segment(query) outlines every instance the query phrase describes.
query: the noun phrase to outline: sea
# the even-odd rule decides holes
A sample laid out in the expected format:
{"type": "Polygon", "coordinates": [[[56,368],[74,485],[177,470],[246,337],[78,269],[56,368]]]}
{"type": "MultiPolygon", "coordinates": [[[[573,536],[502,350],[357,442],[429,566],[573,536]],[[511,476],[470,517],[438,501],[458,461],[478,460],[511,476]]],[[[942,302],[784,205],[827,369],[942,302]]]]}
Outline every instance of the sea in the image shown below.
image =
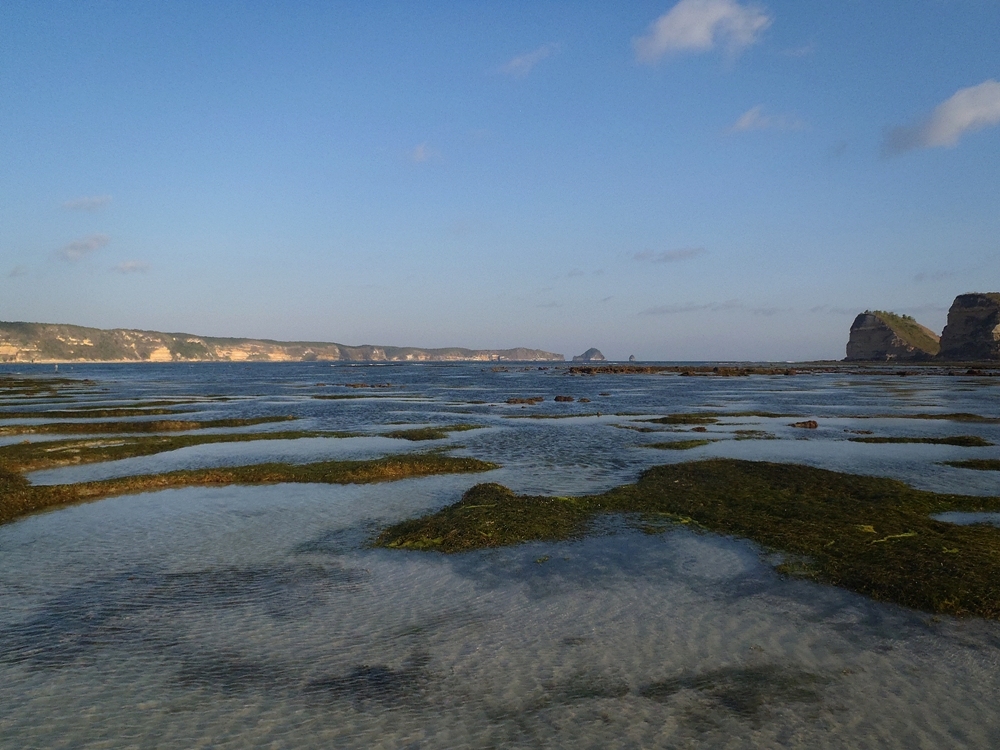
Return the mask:
{"type": "MultiPolygon", "coordinates": [[[[477,482],[499,482],[522,494],[586,495],[635,481],[648,466],[718,457],[786,462],[898,479],[928,491],[1000,495],[1000,473],[954,468],[941,462],[964,458],[1000,458],[1000,447],[851,443],[858,430],[886,436],[976,435],[1000,446],[1000,424],[911,417],[962,412],[1000,418],[1000,378],[951,375],[942,370],[822,368],[789,375],[683,376],[678,373],[579,375],[553,363],[313,363],[71,364],[65,366],[2,365],[0,373],[92,380],[70,405],[111,406],[164,399],[193,400],[193,419],[294,415],[298,420],[239,429],[352,431],[362,435],[204,445],[145,457],[35,472],[28,477],[35,484],[57,484],[198,467],[365,458],[429,449],[496,462],[498,470],[370,484],[191,487],[112,498],[39,513],[0,527],[0,749],[43,748],[386,748],[988,748],[1000,746],[1000,622],[935,616],[775,572],[773,555],[748,541],[678,527],[650,535],[612,517],[586,538],[456,554],[371,548],[372,539],[388,525],[448,506],[477,482]],[[643,432],[647,419],[680,412],[766,413],[784,416],[730,416],[696,434],[643,432]],[[411,442],[379,435],[393,429],[461,423],[479,426],[435,441],[411,442]],[[647,448],[665,438],[713,438],[690,451],[647,448]],[[815,430],[791,427],[798,420],[816,420],[815,430]],[[538,404],[506,403],[541,396],[538,404]]],[[[8,401],[5,411],[40,408],[8,401]]]]}

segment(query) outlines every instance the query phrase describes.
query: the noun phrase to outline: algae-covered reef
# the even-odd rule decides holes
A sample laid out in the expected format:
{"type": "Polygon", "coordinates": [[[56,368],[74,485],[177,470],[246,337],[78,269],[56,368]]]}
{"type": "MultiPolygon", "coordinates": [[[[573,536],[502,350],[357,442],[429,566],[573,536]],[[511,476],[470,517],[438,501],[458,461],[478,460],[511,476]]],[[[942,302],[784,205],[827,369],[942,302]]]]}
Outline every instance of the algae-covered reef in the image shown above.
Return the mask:
{"type": "Polygon", "coordinates": [[[246,466],[185,470],[152,475],[133,476],[67,485],[33,486],[20,474],[0,463],[0,523],[5,523],[21,516],[43,509],[113,496],[192,486],[254,485],[284,483],[352,484],[382,482],[437,474],[479,472],[494,469],[498,465],[471,458],[445,456],[438,453],[423,453],[391,456],[369,460],[328,461],[307,464],[267,463],[246,466]]]}
{"type": "Polygon", "coordinates": [[[23,424],[0,426],[0,436],[40,434],[102,434],[147,433],[193,430],[215,428],[231,428],[242,427],[295,420],[295,416],[270,416],[266,417],[205,420],[160,420],[138,421],[48,423],[31,425],[23,424]]]}
{"type": "Polygon", "coordinates": [[[171,451],[198,445],[269,440],[292,440],[317,437],[330,438],[356,437],[362,433],[306,431],[277,431],[273,432],[238,433],[196,433],[180,435],[165,435],[96,439],[47,440],[36,442],[25,441],[0,447],[0,464],[14,471],[35,471],[63,466],[119,460],[171,451]]]}
{"type": "Polygon", "coordinates": [[[497,484],[482,484],[470,489],[460,501],[432,514],[392,526],[381,533],[374,542],[379,547],[432,550],[450,553],[536,541],[564,540],[585,535],[599,515],[621,514],[640,519],[646,528],[662,528],[663,521],[683,523],[709,531],[751,539],[770,550],[783,553],[778,569],[838,586],[881,600],[931,612],[1000,618],[1000,529],[980,525],[960,526],[932,520],[931,514],[947,511],[1000,511],[1000,497],[959,496],[918,490],[896,480],[847,474],[799,465],[723,459],[659,466],[645,471],[637,482],[597,495],[570,498],[521,496],[497,484]]]}

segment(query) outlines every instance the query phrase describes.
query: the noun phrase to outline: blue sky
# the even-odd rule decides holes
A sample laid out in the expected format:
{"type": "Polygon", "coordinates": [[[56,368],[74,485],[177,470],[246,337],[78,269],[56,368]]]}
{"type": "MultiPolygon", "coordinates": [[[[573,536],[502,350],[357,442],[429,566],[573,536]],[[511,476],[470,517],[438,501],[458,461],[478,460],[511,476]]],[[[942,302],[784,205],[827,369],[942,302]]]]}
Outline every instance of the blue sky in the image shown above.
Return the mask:
{"type": "Polygon", "coordinates": [[[977,0],[589,2],[455,3],[2,2],[0,6],[0,318],[272,338],[422,346],[537,347],[572,355],[596,345],[609,357],[651,359],[802,359],[842,357],[852,316],[869,307],[908,313],[940,332],[954,295],[1000,289],[1000,1],[977,0]]]}

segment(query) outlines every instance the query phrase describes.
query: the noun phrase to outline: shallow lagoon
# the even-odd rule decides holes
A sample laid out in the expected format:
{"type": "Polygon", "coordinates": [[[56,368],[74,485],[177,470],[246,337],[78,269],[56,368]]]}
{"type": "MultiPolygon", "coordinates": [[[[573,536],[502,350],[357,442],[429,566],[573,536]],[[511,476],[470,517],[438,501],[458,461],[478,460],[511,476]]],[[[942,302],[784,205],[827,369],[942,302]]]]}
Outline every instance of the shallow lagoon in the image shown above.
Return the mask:
{"type": "MultiPolygon", "coordinates": [[[[98,380],[101,403],[214,394],[235,398],[202,406],[206,418],[296,414],[295,429],[387,431],[392,423],[480,423],[486,428],[423,444],[375,437],[201,446],[127,461],[127,472],[253,460],[309,460],[355,450],[390,453],[442,446],[504,466],[486,475],[432,477],[368,486],[290,485],[185,489],[110,499],[33,516],[0,528],[0,747],[759,747],[985,747],[1000,744],[1000,623],[933,617],[776,574],[751,543],[678,529],[650,537],[613,523],[592,539],[451,556],[365,548],[365,543],[384,525],[450,504],[477,481],[498,481],[521,493],[587,494],[631,481],[646,466],[713,456],[767,459],[898,478],[927,489],[974,494],[1000,494],[999,474],[940,466],[941,460],[1000,457],[1000,448],[851,444],[849,429],[891,436],[977,435],[1000,444],[1000,425],[898,418],[908,414],[967,412],[1000,417],[997,379],[830,374],[737,378],[684,378],[673,375],[570,377],[560,371],[465,365],[344,365],[63,366],[61,374],[98,380]],[[640,419],[689,410],[778,412],[790,418],[726,417],[703,433],[636,432],[640,419]],[[686,452],[642,448],[652,442],[704,436],[721,440],[686,452]],[[779,439],[732,441],[737,429],[762,429],[779,439]],[[537,407],[506,406],[507,397],[546,396],[537,407]],[[392,389],[348,389],[335,384],[361,382],[398,385],[392,389]],[[817,419],[820,429],[805,431],[786,426],[799,418],[817,419]],[[371,399],[317,400],[312,395],[371,394],[371,399]],[[590,398],[591,403],[553,403],[556,394],[590,398]],[[587,414],[565,419],[510,418],[539,415],[587,414]]],[[[40,472],[33,480],[80,481],[123,468],[98,464],[40,472]]]]}

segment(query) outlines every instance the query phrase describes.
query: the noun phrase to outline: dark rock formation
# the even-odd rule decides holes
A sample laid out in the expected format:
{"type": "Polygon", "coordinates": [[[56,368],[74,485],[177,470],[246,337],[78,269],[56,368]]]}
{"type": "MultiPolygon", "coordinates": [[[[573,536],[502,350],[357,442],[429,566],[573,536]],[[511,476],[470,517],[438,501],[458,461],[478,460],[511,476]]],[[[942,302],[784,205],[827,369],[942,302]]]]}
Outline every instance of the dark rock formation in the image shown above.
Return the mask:
{"type": "Polygon", "coordinates": [[[883,311],[867,311],[858,315],[851,327],[846,359],[850,361],[884,361],[927,360],[936,355],[940,347],[940,339],[934,332],[916,322],[913,318],[883,311]]]}
{"type": "Polygon", "coordinates": [[[604,361],[605,359],[604,355],[596,348],[590,348],[582,354],[572,357],[573,361],[581,361],[585,362],[598,361],[604,361]]]}
{"type": "Polygon", "coordinates": [[[1000,360],[1000,293],[974,293],[960,295],[956,297],[949,311],[947,324],[942,334],[940,356],[945,359],[971,361],[1000,360]]]}

